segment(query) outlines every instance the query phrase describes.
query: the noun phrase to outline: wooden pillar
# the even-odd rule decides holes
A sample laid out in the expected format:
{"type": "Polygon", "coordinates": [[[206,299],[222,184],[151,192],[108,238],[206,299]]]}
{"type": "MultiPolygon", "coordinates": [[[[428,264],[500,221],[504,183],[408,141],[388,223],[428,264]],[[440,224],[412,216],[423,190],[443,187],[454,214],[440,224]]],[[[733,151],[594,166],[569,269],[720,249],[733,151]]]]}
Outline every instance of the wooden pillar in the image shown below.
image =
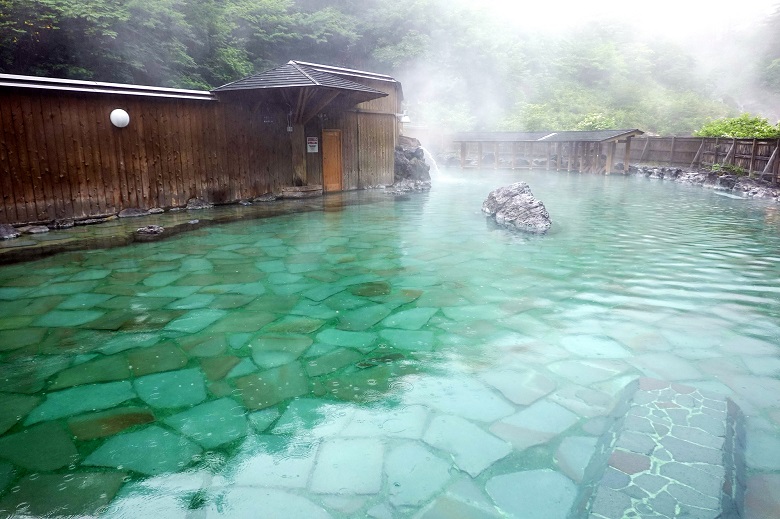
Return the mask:
{"type": "Polygon", "coordinates": [[[607,159],[605,175],[606,173],[608,175],[612,173],[613,164],[616,148],[617,141],[613,141],[608,143],[607,154],[607,159]]]}
{"type": "Polygon", "coordinates": [[[560,171],[561,153],[561,143],[556,141],[555,146],[556,167],[556,171],[560,171]]]}
{"type": "Polygon", "coordinates": [[[634,137],[628,136],[625,143],[624,158],[623,164],[625,165],[623,170],[624,174],[628,174],[630,165],[631,144],[634,137]]]}
{"type": "Polygon", "coordinates": [[[770,157],[762,173],[762,177],[768,173],[773,173],[773,184],[776,184],[777,182],[778,171],[780,170],[780,162],[777,158],[780,151],[780,139],[778,139],[777,144],[770,157]]]}
{"type": "Polygon", "coordinates": [[[547,145],[547,155],[546,170],[549,171],[550,169],[551,155],[551,151],[552,143],[548,142],[547,145]]]}
{"type": "Polygon", "coordinates": [[[467,156],[467,149],[468,147],[466,142],[461,142],[460,145],[460,165],[461,169],[464,169],[465,167],[467,156]]]}
{"type": "Polygon", "coordinates": [[[306,153],[306,142],[304,125],[299,123],[293,123],[293,130],[290,134],[292,155],[293,175],[293,185],[307,185],[306,153]]]}
{"type": "Polygon", "coordinates": [[[749,177],[753,178],[752,177],[755,164],[755,158],[757,146],[757,140],[758,139],[754,138],[752,143],[750,163],[749,164],[749,177]]]}
{"type": "Polygon", "coordinates": [[[567,166],[568,166],[567,171],[570,172],[572,171],[573,165],[575,159],[577,143],[575,142],[570,142],[569,145],[569,151],[568,156],[569,158],[567,166]]]}
{"type": "Polygon", "coordinates": [[[495,141],[494,146],[494,165],[493,169],[498,169],[499,159],[499,143],[495,141]]]}
{"type": "MultiPolygon", "coordinates": [[[[780,176],[780,160],[776,160],[775,163],[773,178],[773,185],[777,185],[778,180],[778,176],[780,176]]],[[[774,149],[775,154],[780,153],[780,139],[778,139],[776,144],[775,151],[774,149]]]]}
{"type": "Polygon", "coordinates": [[[646,137],[645,144],[642,152],[640,156],[639,160],[640,164],[644,159],[648,150],[650,142],[650,137],[646,137]]]}
{"type": "Polygon", "coordinates": [[[700,164],[701,160],[700,159],[706,140],[705,138],[702,138],[700,146],[690,165],[690,169],[691,167],[692,169],[697,162],[700,164]]]}
{"type": "Polygon", "coordinates": [[[478,142],[477,145],[477,168],[480,169],[482,168],[482,161],[483,149],[482,142],[478,142]]]}
{"type": "Polygon", "coordinates": [[[514,170],[516,166],[516,161],[517,143],[515,142],[510,143],[511,149],[511,166],[512,170],[514,170]]]}
{"type": "Polygon", "coordinates": [[[715,139],[714,150],[713,161],[713,165],[718,163],[719,155],[719,139],[717,136],[715,139]]]}

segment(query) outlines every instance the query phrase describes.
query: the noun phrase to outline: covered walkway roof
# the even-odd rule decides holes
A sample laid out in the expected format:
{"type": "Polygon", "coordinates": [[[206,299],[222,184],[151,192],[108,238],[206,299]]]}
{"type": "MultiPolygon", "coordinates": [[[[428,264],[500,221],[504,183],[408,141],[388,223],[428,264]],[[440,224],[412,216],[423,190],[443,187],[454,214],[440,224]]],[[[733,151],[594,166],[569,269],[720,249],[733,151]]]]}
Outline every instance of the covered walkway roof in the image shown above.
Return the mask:
{"type": "Polygon", "coordinates": [[[644,134],[640,129],[611,129],[609,130],[579,131],[551,131],[529,132],[461,132],[452,135],[452,142],[600,142],[612,142],[644,134]]]}

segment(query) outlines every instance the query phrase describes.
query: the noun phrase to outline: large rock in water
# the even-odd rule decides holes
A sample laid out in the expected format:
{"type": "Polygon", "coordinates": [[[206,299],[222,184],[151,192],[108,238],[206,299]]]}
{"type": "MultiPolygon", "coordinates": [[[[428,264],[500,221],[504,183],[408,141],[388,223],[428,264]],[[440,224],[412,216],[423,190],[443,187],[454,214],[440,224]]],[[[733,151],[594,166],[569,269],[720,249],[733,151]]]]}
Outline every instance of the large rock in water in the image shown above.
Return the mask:
{"type": "Polygon", "coordinates": [[[392,187],[393,191],[397,193],[403,193],[411,191],[425,191],[431,188],[430,166],[425,162],[424,153],[419,141],[417,139],[401,136],[398,144],[395,149],[394,164],[394,183],[392,187]]]}
{"type": "Polygon", "coordinates": [[[520,182],[496,189],[490,192],[482,207],[482,211],[495,219],[498,224],[514,229],[537,234],[544,234],[550,227],[552,222],[543,203],[534,197],[528,184],[524,182],[520,182]]]}

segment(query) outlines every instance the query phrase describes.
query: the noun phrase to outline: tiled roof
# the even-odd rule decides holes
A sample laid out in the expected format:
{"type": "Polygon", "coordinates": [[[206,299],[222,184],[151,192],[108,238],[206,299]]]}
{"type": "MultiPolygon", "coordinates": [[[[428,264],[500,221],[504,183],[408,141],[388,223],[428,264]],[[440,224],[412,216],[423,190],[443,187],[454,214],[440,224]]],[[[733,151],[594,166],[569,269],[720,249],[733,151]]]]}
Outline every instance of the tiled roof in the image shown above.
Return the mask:
{"type": "MultiPolygon", "coordinates": [[[[256,74],[216,88],[212,92],[221,93],[231,91],[286,88],[297,87],[318,87],[346,91],[359,98],[361,102],[386,96],[387,93],[347,79],[343,76],[345,72],[354,72],[353,76],[358,77],[359,71],[353,71],[291,61],[286,64],[267,71],[256,74]],[[324,71],[330,68],[339,72],[324,71]]],[[[366,73],[360,73],[365,77],[366,73]]]]}

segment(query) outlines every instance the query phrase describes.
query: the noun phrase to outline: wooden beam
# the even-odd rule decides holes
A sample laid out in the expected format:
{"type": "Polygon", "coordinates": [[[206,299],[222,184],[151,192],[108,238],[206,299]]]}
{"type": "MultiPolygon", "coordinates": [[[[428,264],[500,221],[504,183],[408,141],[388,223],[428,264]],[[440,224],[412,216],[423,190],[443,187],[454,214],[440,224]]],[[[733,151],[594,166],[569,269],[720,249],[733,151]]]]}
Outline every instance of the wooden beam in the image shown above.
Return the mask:
{"type": "Polygon", "coordinates": [[[724,159],[724,164],[727,164],[731,158],[733,164],[734,160],[733,155],[734,155],[736,148],[736,139],[732,139],[732,143],[724,159]]]}
{"type": "Polygon", "coordinates": [[[647,137],[645,143],[644,147],[639,159],[639,162],[642,162],[649,147],[650,139],[651,138],[647,137]]]}
{"type": "Polygon", "coordinates": [[[702,138],[701,143],[690,165],[690,168],[693,168],[695,163],[699,162],[700,164],[700,157],[702,153],[706,140],[705,138],[702,138]]]}
{"type": "MultiPolygon", "coordinates": [[[[773,151],[762,173],[762,178],[766,174],[772,171],[772,167],[777,159],[778,151],[780,147],[780,140],[778,140],[778,144],[773,151]]],[[[773,182],[776,182],[776,176],[773,180],[773,182]]]]}
{"type": "Polygon", "coordinates": [[[624,167],[623,171],[625,175],[629,173],[630,158],[632,138],[631,136],[628,136],[625,141],[624,158],[624,167]]]}
{"type": "Polygon", "coordinates": [[[673,137],[671,137],[671,148],[669,160],[669,165],[673,165],[674,163],[674,156],[676,144],[676,139],[673,135],[673,137]]]}
{"type": "Polygon", "coordinates": [[[337,97],[341,93],[338,91],[326,92],[319,101],[315,103],[311,103],[306,107],[304,108],[304,112],[301,118],[301,123],[305,125],[309,121],[319,113],[337,97]]]}
{"type": "Polygon", "coordinates": [[[757,146],[757,140],[758,139],[754,138],[752,144],[750,161],[749,166],[749,170],[748,174],[749,178],[752,178],[753,174],[753,170],[755,165],[755,158],[757,146]]]}
{"type": "Polygon", "coordinates": [[[719,149],[719,139],[717,136],[715,139],[714,150],[713,161],[713,165],[717,163],[718,163],[719,149]]]}
{"type": "Polygon", "coordinates": [[[493,169],[498,169],[499,159],[499,143],[495,141],[494,146],[494,152],[493,150],[494,156],[494,162],[493,169]]]}
{"type": "Polygon", "coordinates": [[[304,125],[299,123],[293,123],[293,130],[290,134],[290,139],[292,156],[293,176],[292,182],[294,186],[303,185],[307,185],[306,148],[306,141],[304,125]]]}
{"type": "Polygon", "coordinates": [[[482,142],[478,142],[478,147],[477,164],[477,168],[480,169],[482,168],[482,159],[483,149],[482,142]]]}
{"type": "Polygon", "coordinates": [[[612,172],[614,157],[617,143],[613,141],[608,143],[607,154],[607,158],[605,174],[610,175],[612,172]]]}
{"type": "Polygon", "coordinates": [[[460,145],[460,165],[461,169],[464,169],[465,167],[467,155],[467,151],[468,145],[466,142],[461,142],[460,145]]]}

